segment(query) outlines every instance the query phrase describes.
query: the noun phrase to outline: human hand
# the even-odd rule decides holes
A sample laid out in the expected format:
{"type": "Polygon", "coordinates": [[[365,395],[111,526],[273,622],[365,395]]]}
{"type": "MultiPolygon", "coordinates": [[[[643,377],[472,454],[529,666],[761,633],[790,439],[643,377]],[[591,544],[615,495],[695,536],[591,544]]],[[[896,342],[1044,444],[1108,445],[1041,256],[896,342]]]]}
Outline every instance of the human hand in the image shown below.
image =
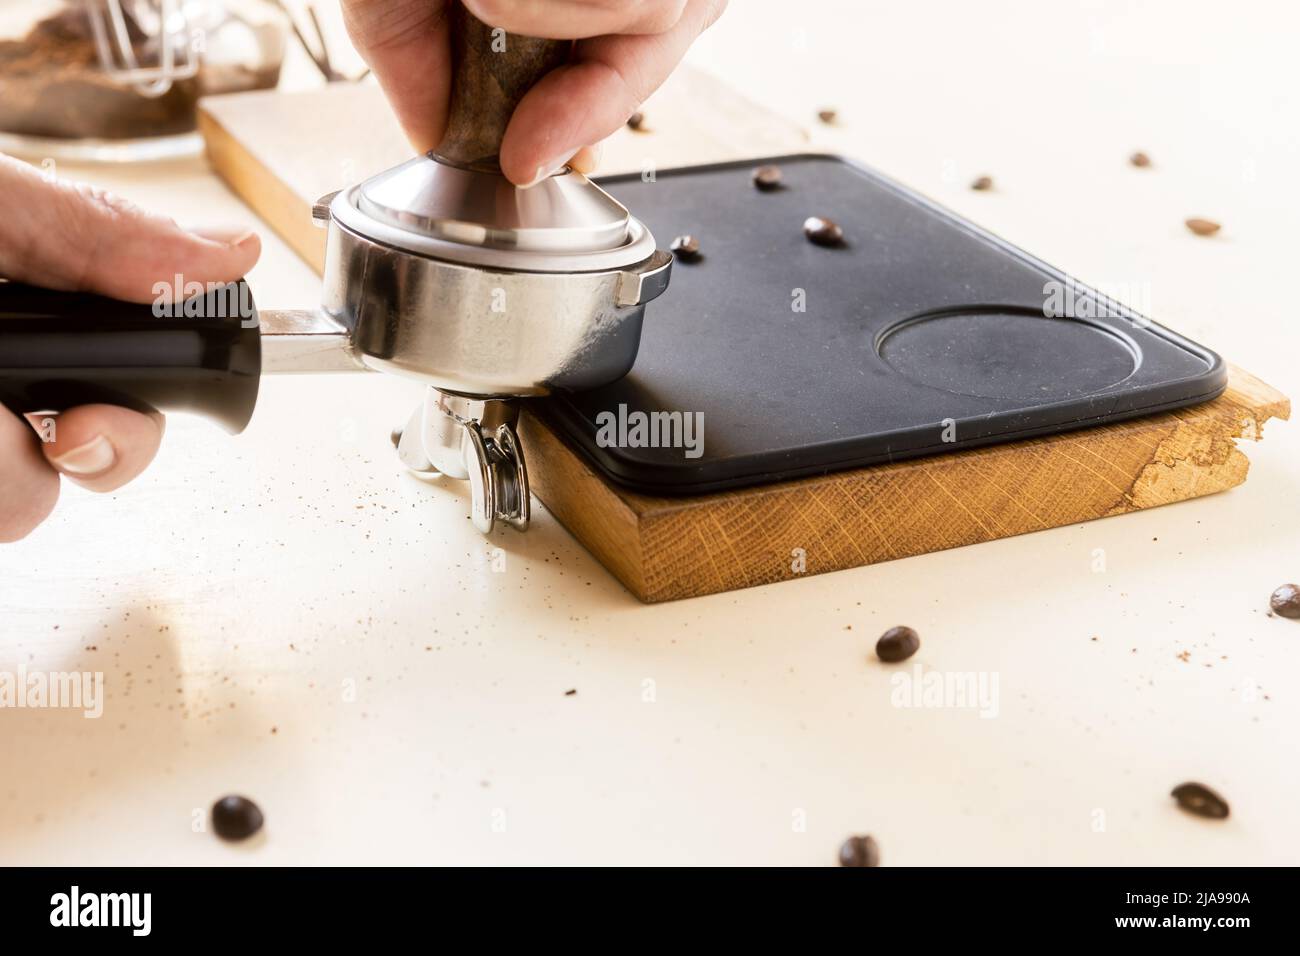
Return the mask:
{"type": "MultiPolygon", "coordinates": [[[[183,230],[169,219],[146,212],[103,190],[48,179],[30,166],[0,154],[0,195],[5,199],[0,224],[0,277],[52,289],[93,292],[123,300],[147,303],[156,300],[155,282],[172,283],[175,275],[200,283],[233,281],[243,276],[260,256],[260,239],[246,228],[222,226],[183,230]]],[[[58,498],[61,474],[91,491],[113,491],[140,474],[153,458],[162,438],[164,423],[161,413],[146,414],[115,406],[98,404],[66,409],[47,427],[42,416],[28,416],[31,424],[0,406],[0,543],[22,539],[50,514],[58,498]]]]}
{"type": "MultiPolygon", "coordinates": [[[[722,14],[727,0],[461,0],[471,13],[486,24],[516,35],[576,40],[572,61],[546,75],[521,101],[507,129],[500,153],[502,173],[519,186],[531,185],[568,163],[581,172],[592,172],[597,160],[596,144],[619,128],[672,72],[694,40],[722,14]]],[[[377,77],[409,138],[420,152],[438,147],[447,125],[451,77],[447,4],[459,0],[343,0],[344,19],[354,43],[377,77]]]]}

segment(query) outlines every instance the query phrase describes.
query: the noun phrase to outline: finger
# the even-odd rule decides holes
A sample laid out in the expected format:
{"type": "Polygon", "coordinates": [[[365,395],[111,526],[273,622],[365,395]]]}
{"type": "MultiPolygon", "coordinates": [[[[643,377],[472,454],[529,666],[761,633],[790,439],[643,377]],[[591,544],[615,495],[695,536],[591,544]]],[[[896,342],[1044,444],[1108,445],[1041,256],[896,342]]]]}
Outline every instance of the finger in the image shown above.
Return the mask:
{"type": "Polygon", "coordinates": [[[139,475],[155,457],[163,435],[163,418],[159,413],[146,414],[113,405],[85,405],[61,413],[56,420],[54,433],[57,440],[40,445],[46,459],[52,467],[80,485],[94,491],[102,492],[115,490],[139,475]]]}
{"type": "Polygon", "coordinates": [[[563,39],[579,39],[610,34],[640,34],[665,32],[676,25],[688,4],[686,0],[464,0],[465,6],[483,23],[523,36],[563,39]]]}
{"type": "Polygon", "coordinates": [[[344,21],[355,47],[377,78],[406,135],[419,152],[428,152],[441,142],[446,127],[450,96],[451,69],[445,0],[343,0],[344,21]]]}
{"type": "Polygon", "coordinates": [[[0,543],[9,543],[25,537],[52,512],[59,494],[59,478],[42,457],[39,440],[25,422],[0,407],[0,543]]]}
{"type": "Polygon", "coordinates": [[[509,124],[501,147],[500,162],[504,174],[518,185],[530,185],[557,170],[582,147],[594,144],[614,132],[672,72],[694,39],[718,18],[725,6],[724,0],[691,0],[674,28],[659,35],[625,36],[603,36],[581,41],[575,46],[575,61],[548,74],[524,96],[509,124]]]}
{"type": "Polygon", "coordinates": [[[592,146],[583,147],[568,160],[568,165],[575,170],[589,176],[596,171],[599,166],[603,151],[602,144],[598,143],[592,146]]]}
{"type": "Polygon", "coordinates": [[[46,178],[32,167],[0,155],[0,193],[4,198],[4,214],[0,216],[0,276],[54,289],[90,291],[129,301],[153,302],[159,294],[154,285],[165,282],[170,290],[175,275],[200,283],[233,281],[246,274],[260,255],[260,240],[250,229],[236,225],[209,226],[186,232],[168,218],[149,213],[101,189],[46,178]]]}

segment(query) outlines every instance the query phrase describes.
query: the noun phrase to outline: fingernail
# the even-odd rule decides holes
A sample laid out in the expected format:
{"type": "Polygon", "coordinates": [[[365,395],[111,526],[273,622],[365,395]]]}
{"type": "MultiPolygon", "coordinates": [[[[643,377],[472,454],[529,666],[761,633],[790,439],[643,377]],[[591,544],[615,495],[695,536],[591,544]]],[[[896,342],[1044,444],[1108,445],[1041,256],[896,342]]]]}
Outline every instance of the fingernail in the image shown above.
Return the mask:
{"type": "Polygon", "coordinates": [[[90,477],[103,473],[112,467],[116,460],[116,453],[111,443],[101,434],[90,441],[61,455],[52,457],[51,461],[59,470],[78,477],[90,477]]]}
{"type": "Polygon", "coordinates": [[[526,189],[530,189],[537,185],[542,181],[558,173],[564,169],[566,165],[566,161],[558,161],[538,166],[533,178],[527,183],[519,188],[526,189]]]}
{"type": "Polygon", "coordinates": [[[212,241],[233,246],[238,246],[254,235],[254,230],[246,225],[231,223],[224,224],[206,224],[188,227],[187,231],[196,236],[212,241]]]}

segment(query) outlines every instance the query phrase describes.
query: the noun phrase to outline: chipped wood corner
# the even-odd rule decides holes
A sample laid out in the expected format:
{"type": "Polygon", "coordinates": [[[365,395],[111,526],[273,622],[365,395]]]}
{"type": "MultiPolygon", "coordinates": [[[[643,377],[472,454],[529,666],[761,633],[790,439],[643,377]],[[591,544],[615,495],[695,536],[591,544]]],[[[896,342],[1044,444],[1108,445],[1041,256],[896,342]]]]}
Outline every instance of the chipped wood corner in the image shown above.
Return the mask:
{"type": "Polygon", "coordinates": [[[1245,371],[1232,366],[1228,390],[1218,399],[1205,405],[1169,413],[1176,425],[1154,450],[1151,461],[1139,473],[1125,497],[1107,514],[1117,514],[1200,496],[1233,487],[1245,481],[1249,468],[1249,459],[1237,446],[1236,439],[1262,440],[1265,423],[1272,418],[1287,420],[1291,416],[1289,399],[1245,371]]]}
{"type": "Polygon", "coordinates": [[[640,600],[654,602],[697,596],[936,551],[1158,506],[1226,490],[1245,481],[1249,460],[1236,446],[1237,438],[1261,439],[1265,421],[1290,417],[1289,399],[1249,373],[1233,367],[1225,394],[1204,405],[1093,428],[939,456],[700,496],[671,498],[638,494],[609,483],[542,422],[526,412],[520,424],[539,500],[640,600]],[[802,555],[807,570],[795,571],[796,556],[802,555]]]}

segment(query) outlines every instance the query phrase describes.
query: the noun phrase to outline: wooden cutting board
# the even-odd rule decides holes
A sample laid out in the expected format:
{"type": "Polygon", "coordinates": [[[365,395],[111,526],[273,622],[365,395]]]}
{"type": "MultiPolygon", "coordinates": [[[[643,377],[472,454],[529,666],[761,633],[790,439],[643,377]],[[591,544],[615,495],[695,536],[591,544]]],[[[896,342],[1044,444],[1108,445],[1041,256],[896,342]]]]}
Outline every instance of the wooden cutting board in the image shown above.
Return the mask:
{"type": "MultiPolygon", "coordinates": [[[[1249,462],[1234,442],[1239,438],[1259,439],[1267,419],[1290,417],[1287,398],[1244,371],[1232,368],[1227,393],[1202,406],[1060,435],[734,491],[683,498],[654,497],[631,492],[604,479],[525,407],[520,426],[535,494],[554,515],[642,601],[660,601],[707,594],[905,557],[1130,512],[1226,490],[1245,481],[1249,462]]],[[[325,232],[312,224],[311,207],[316,198],[408,159],[411,153],[375,85],[366,83],[292,94],[248,93],[204,100],[199,121],[214,170],[318,272],[323,268],[325,232]]],[[[616,173],[778,154],[806,149],[807,135],[795,125],[762,109],[707,75],[683,68],[645,106],[644,131],[621,130],[607,142],[601,172],[616,173]]]]}

